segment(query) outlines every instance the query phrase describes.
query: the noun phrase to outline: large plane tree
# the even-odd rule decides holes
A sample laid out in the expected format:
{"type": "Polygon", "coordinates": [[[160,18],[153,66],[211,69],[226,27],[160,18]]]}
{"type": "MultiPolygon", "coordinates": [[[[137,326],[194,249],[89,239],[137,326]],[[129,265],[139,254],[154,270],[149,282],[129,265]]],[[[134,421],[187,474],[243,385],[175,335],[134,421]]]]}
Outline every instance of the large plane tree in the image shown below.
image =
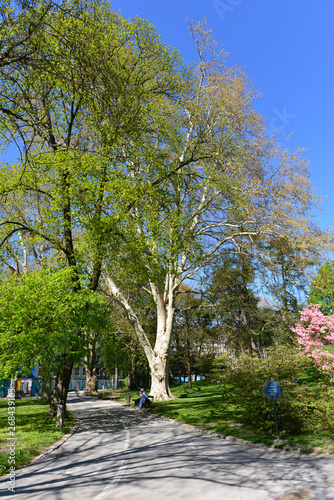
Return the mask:
{"type": "Polygon", "coordinates": [[[115,250],[110,244],[104,278],[109,292],[123,307],[129,320],[136,332],[148,359],[152,378],[151,393],[158,401],[172,397],[169,387],[168,359],[172,336],[176,297],[182,283],[192,284],[199,292],[204,268],[214,263],[220,256],[249,251],[254,259],[274,239],[283,239],[306,252],[316,243],[320,249],[327,239],[311,222],[311,210],[318,202],[309,182],[307,165],[300,152],[291,153],[287,150],[279,148],[274,139],[265,135],[265,123],[254,109],[255,92],[244,73],[237,68],[226,68],[223,52],[215,53],[211,35],[204,25],[199,24],[191,27],[191,33],[197,45],[199,60],[192,87],[174,103],[168,102],[157,111],[164,132],[167,120],[168,132],[159,134],[159,128],[142,143],[134,142],[118,149],[116,168],[119,196],[116,198],[116,187],[107,210],[116,217],[122,214],[118,228],[119,247],[115,250]],[[153,298],[156,308],[157,322],[155,342],[150,341],[140,322],[135,306],[127,296],[127,283],[134,280],[142,290],[153,298]]]}

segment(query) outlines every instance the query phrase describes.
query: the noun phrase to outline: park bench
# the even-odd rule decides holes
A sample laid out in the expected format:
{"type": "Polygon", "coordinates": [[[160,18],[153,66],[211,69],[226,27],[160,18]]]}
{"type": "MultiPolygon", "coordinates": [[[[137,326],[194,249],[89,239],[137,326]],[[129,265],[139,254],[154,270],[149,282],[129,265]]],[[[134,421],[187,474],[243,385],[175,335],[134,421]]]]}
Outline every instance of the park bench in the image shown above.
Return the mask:
{"type": "MultiPolygon", "coordinates": [[[[142,408],[149,408],[154,399],[154,396],[148,395],[148,399],[143,403],[142,408]]],[[[140,399],[141,398],[135,398],[134,401],[134,407],[138,406],[140,399]]]]}
{"type": "Polygon", "coordinates": [[[119,399],[121,397],[121,393],[119,392],[112,392],[111,396],[109,397],[112,399],[119,399]]]}

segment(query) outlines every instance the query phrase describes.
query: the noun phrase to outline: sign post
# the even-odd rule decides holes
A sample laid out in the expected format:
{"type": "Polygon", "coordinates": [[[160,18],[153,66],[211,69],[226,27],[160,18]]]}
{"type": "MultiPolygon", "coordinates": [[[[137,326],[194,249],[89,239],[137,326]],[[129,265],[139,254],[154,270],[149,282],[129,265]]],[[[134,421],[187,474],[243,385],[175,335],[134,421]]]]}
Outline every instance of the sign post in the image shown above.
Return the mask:
{"type": "Polygon", "coordinates": [[[279,383],[272,380],[268,382],[264,386],[263,390],[267,397],[271,399],[273,399],[275,418],[277,436],[278,441],[279,439],[278,422],[277,415],[275,399],[277,399],[282,394],[283,390],[279,383]]]}

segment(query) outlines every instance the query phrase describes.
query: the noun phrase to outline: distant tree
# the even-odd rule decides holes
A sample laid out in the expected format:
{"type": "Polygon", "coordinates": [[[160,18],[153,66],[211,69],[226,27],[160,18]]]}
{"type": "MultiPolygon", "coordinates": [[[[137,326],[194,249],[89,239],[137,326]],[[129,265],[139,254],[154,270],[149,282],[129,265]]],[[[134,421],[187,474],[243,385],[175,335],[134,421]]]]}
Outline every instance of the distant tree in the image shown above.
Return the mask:
{"type": "Polygon", "coordinates": [[[199,374],[203,375],[210,372],[213,358],[216,350],[217,332],[213,320],[213,316],[210,304],[204,301],[187,286],[183,284],[180,288],[175,303],[176,307],[171,346],[171,357],[169,365],[171,371],[178,376],[185,375],[188,381],[188,387],[191,388],[191,376],[199,374]]]}
{"type": "Polygon", "coordinates": [[[327,262],[320,268],[316,277],[311,283],[309,295],[308,300],[309,304],[318,304],[321,312],[326,316],[334,314],[334,263],[332,260],[331,262],[327,262]]]}
{"type": "Polygon", "coordinates": [[[235,253],[237,254],[222,258],[219,262],[211,271],[209,279],[210,284],[207,291],[214,306],[219,332],[227,349],[236,353],[244,352],[255,353],[261,353],[263,348],[271,344],[273,336],[273,324],[278,323],[274,319],[274,311],[272,313],[260,303],[260,299],[255,295],[255,273],[251,255],[235,253]]]}

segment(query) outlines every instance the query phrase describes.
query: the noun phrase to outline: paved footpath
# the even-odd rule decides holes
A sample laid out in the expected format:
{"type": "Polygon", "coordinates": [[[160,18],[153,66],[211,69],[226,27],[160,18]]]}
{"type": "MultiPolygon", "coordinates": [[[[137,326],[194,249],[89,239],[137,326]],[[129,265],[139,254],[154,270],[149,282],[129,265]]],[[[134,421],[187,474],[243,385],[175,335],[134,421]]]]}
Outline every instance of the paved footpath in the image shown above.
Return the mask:
{"type": "Polygon", "coordinates": [[[300,455],[262,449],[248,446],[201,432],[189,426],[158,417],[145,412],[124,407],[114,402],[81,397],[69,394],[69,406],[79,421],[78,430],[65,442],[55,450],[16,472],[16,493],[8,491],[8,476],[0,480],[0,497],[13,499],[64,500],[180,500],[187,499],[216,500],[292,500],[306,498],[313,500],[334,500],[334,456],[300,455]]]}

